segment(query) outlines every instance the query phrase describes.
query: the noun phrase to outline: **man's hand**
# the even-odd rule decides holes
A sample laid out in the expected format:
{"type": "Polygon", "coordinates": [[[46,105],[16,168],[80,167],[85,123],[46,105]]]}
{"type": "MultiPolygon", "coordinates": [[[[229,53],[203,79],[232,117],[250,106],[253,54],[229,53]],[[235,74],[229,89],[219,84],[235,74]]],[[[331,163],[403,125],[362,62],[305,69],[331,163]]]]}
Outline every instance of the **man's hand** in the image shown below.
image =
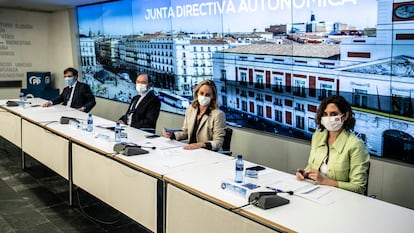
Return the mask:
{"type": "Polygon", "coordinates": [[[51,104],[49,101],[44,103],[40,106],[43,107],[49,107],[51,104]]]}

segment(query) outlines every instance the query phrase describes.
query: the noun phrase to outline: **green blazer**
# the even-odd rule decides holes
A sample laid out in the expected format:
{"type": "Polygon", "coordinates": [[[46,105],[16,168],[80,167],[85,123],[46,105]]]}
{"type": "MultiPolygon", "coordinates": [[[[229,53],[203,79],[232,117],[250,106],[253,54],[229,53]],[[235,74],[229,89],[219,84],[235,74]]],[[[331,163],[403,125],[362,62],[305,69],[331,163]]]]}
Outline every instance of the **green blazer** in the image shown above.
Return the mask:
{"type": "MultiPolygon", "coordinates": [[[[338,187],[344,189],[363,194],[366,188],[368,176],[369,163],[370,157],[362,141],[352,133],[346,130],[343,130],[329,150],[329,159],[327,167],[328,168],[327,177],[338,182],[338,187]]],[[[327,130],[322,131],[318,130],[312,135],[311,149],[307,167],[305,169],[319,169],[328,151],[328,148],[326,143],[328,134],[327,130]]]]}

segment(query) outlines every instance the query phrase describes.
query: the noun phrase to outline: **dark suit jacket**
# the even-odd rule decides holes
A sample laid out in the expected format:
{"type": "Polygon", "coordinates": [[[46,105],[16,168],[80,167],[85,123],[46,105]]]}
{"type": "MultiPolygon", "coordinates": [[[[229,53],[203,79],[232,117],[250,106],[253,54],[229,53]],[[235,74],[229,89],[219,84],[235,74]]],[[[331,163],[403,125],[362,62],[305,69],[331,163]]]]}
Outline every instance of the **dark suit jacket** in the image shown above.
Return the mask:
{"type": "MultiPolygon", "coordinates": [[[[132,116],[131,123],[131,127],[138,128],[138,129],[143,128],[150,128],[155,129],[157,120],[160,112],[160,108],[161,104],[158,98],[152,90],[146,94],[137,107],[134,112],[132,116]]],[[[138,98],[138,95],[132,99],[127,111],[125,115],[121,116],[119,120],[121,120],[127,123],[127,116],[130,109],[132,109],[132,105],[135,103],[138,98]]]]}
{"type": "MultiPolygon", "coordinates": [[[[85,112],[88,112],[96,105],[95,98],[90,88],[87,84],[77,81],[73,95],[71,105],[70,107],[78,109],[79,108],[83,107],[85,108],[85,112]]],[[[70,90],[69,91],[69,86],[68,86],[63,89],[63,90],[61,94],[52,100],[53,105],[54,104],[58,104],[62,103],[63,105],[67,105],[67,98],[66,98],[70,90]]]]}

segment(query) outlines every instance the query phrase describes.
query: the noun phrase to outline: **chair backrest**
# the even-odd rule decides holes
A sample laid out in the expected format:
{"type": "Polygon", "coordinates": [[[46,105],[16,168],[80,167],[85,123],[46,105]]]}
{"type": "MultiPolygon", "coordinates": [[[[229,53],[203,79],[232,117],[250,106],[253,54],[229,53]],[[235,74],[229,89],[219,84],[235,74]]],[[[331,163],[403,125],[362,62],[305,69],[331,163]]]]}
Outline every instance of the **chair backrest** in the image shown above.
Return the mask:
{"type": "Polygon", "coordinates": [[[220,152],[227,155],[231,155],[232,154],[230,150],[231,142],[232,135],[233,131],[231,128],[225,128],[225,134],[223,143],[222,148],[222,152],[220,152]]]}
{"type": "Polygon", "coordinates": [[[368,196],[368,188],[369,180],[370,168],[371,166],[370,161],[368,164],[367,175],[366,190],[365,188],[364,195],[367,196],[368,196]]]}
{"type": "Polygon", "coordinates": [[[156,131],[155,128],[139,128],[139,130],[142,130],[150,133],[155,134],[156,131]]]}

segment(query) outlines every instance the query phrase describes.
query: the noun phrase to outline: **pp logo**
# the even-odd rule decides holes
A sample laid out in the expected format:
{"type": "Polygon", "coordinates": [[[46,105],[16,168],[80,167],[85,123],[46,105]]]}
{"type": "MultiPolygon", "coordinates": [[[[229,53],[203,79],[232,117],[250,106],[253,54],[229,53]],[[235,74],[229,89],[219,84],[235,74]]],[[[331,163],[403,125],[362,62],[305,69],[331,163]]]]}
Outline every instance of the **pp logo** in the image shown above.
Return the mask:
{"type": "Polygon", "coordinates": [[[45,76],[45,85],[49,85],[51,81],[51,80],[50,76],[45,76]]]}
{"type": "Polygon", "coordinates": [[[41,79],[40,77],[32,76],[29,78],[29,83],[32,85],[37,85],[41,84],[41,79]]]}

